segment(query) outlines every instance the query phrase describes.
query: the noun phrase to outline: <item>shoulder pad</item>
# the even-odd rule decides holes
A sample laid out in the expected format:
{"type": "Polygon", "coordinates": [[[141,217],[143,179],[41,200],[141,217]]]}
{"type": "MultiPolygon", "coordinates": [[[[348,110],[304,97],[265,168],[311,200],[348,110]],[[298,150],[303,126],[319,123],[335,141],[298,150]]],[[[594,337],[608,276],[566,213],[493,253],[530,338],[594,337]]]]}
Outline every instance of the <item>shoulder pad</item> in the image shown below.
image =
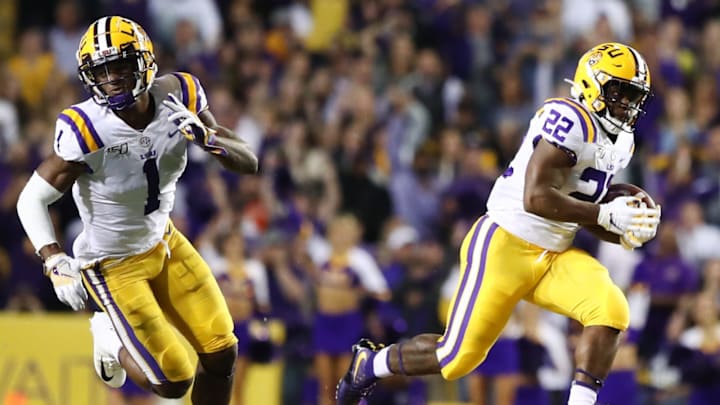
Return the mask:
{"type": "MultiPolygon", "coordinates": [[[[83,154],[88,154],[96,151],[104,147],[104,143],[95,128],[91,120],[88,116],[77,104],[62,111],[58,116],[58,121],[67,125],[71,131],[79,147],[83,154]]],[[[61,134],[60,132],[57,136],[56,143],[59,143],[61,134]]]]}
{"type": "MultiPolygon", "coordinates": [[[[562,118],[573,122],[573,126],[577,124],[582,131],[582,140],[586,143],[595,143],[597,140],[597,128],[589,112],[578,102],[569,98],[552,98],[545,101],[543,107],[539,110],[537,115],[539,116],[548,111],[557,111],[554,115],[555,121],[562,118]]],[[[553,116],[548,118],[552,120],[553,116]]],[[[547,126],[542,127],[547,129],[547,126]]]]}
{"type": "Polygon", "coordinates": [[[207,99],[204,90],[197,77],[189,73],[181,72],[173,72],[172,75],[179,81],[180,85],[181,98],[184,105],[192,112],[196,114],[204,110],[208,107],[207,99]]]}

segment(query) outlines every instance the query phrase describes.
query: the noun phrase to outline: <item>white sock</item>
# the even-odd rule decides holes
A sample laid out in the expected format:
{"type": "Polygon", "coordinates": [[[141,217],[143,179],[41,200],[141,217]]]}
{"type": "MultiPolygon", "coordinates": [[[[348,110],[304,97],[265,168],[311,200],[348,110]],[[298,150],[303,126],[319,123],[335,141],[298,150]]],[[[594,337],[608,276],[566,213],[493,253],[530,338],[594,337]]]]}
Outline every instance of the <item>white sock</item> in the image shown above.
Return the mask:
{"type": "Polygon", "coordinates": [[[389,346],[382,349],[374,356],[373,363],[373,372],[376,377],[381,378],[389,377],[393,374],[388,365],[388,361],[389,349],[393,346],[389,346]]]}
{"type": "Polygon", "coordinates": [[[595,405],[597,398],[597,392],[590,388],[584,385],[573,382],[571,388],[569,397],[567,405],[595,405]]]}

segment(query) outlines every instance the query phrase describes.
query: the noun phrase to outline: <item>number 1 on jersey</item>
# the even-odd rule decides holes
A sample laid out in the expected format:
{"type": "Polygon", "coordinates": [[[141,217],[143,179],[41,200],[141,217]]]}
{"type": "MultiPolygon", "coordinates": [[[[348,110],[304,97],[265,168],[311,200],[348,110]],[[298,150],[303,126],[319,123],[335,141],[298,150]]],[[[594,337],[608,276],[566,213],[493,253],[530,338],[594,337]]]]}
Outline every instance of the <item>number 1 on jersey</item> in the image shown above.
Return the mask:
{"type": "Polygon", "coordinates": [[[160,204],[159,197],[159,173],[155,157],[146,160],[143,166],[143,171],[145,174],[147,181],[148,194],[144,210],[144,214],[147,215],[158,209],[160,204]]]}

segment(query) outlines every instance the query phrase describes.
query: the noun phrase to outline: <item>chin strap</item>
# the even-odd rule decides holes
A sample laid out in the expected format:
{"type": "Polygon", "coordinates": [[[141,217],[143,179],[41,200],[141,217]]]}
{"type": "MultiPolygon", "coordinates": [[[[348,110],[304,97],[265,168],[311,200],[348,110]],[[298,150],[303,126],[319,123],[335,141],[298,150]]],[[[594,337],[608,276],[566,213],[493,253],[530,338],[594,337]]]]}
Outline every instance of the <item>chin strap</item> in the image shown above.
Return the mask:
{"type": "Polygon", "coordinates": [[[124,93],[112,96],[107,97],[107,102],[109,107],[114,110],[123,110],[128,108],[132,106],[136,101],[136,99],[131,92],[127,92],[129,93],[124,93]]]}

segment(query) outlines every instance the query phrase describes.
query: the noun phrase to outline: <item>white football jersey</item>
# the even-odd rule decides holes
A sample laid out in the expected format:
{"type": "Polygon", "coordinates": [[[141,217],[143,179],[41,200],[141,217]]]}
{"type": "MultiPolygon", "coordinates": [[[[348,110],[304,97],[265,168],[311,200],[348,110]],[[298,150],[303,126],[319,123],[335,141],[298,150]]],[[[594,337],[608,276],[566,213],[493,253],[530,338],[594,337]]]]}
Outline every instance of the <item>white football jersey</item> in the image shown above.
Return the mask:
{"type": "Polygon", "coordinates": [[[172,111],[161,102],[172,92],[192,111],[197,113],[207,108],[207,98],[197,78],[187,73],[175,73],[157,78],[149,90],[156,109],[155,118],[142,130],[133,129],[106,106],[100,106],[90,99],[63,110],[57,119],[54,145],[55,153],[66,161],[83,162],[87,167],[87,172],[78,178],[71,189],[84,227],[73,247],[74,255],[83,261],[122,256],[143,252],[155,246],[162,238],[174,203],[176,184],[186,166],[186,153],[188,142],[178,130],[177,125],[166,120],[172,111]]]}
{"type": "Polygon", "coordinates": [[[567,181],[560,191],[582,200],[597,203],[603,198],[614,175],[627,166],[634,152],[634,134],[622,131],[614,143],[592,115],[581,103],[569,98],[548,99],[532,118],[526,135],[516,155],[506,170],[496,181],[488,201],[488,215],[499,225],[514,235],[536,245],[552,251],[563,251],[571,245],[575,235],[579,228],[579,224],[549,220],[525,211],[523,201],[526,171],[533,149],[541,138],[563,150],[576,162],[567,181]]]}

